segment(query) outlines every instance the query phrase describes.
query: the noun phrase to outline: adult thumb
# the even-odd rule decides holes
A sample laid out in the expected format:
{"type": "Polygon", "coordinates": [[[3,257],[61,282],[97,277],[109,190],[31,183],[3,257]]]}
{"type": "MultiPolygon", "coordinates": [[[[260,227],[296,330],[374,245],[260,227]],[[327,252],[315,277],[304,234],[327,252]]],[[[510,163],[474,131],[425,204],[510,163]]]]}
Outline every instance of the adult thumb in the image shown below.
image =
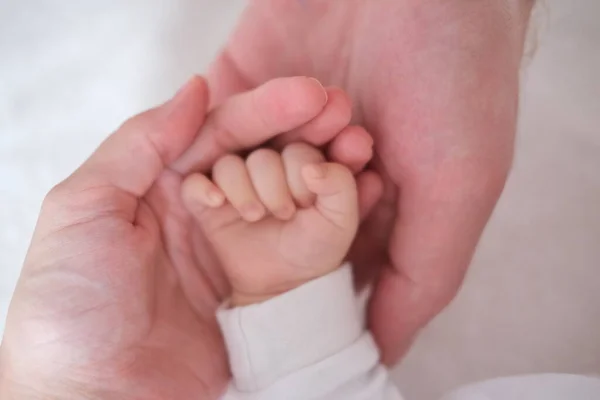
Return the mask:
{"type": "MultiPolygon", "coordinates": [[[[190,146],[204,122],[207,111],[209,95],[206,81],[200,77],[192,77],[177,93],[174,97],[162,105],[139,114],[126,121],[118,130],[108,137],[81,167],[50,192],[49,197],[71,198],[77,194],[101,192],[102,201],[111,202],[111,198],[140,198],[148,191],[160,174],[190,146]]],[[[138,202],[126,201],[118,201],[119,207],[113,207],[109,212],[121,215],[131,215],[131,210],[117,209],[125,206],[134,210],[138,202]]],[[[106,209],[89,205],[84,208],[88,213],[101,212],[106,216],[106,209]]],[[[99,196],[91,195],[93,201],[99,196]]],[[[95,215],[86,215],[87,219],[95,215]]]]}

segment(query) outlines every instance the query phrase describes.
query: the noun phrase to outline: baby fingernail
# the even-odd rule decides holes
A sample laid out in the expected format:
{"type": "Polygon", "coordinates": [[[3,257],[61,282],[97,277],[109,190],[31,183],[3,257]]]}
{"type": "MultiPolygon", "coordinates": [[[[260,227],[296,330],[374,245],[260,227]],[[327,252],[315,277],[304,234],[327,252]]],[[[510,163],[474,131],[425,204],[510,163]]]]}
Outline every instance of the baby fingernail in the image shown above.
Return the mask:
{"type": "Polygon", "coordinates": [[[243,206],[241,210],[241,212],[245,219],[251,222],[257,221],[261,219],[263,216],[264,212],[263,208],[255,204],[248,204],[250,205],[243,206]]]}
{"type": "Polygon", "coordinates": [[[220,206],[223,202],[224,198],[222,194],[216,191],[210,191],[208,194],[208,199],[211,206],[216,207],[220,206]]]}
{"type": "Polygon", "coordinates": [[[323,84],[317,79],[313,77],[307,77],[311,80],[316,82],[322,88],[324,93],[325,99],[324,103],[326,104],[328,101],[328,95],[326,90],[323,84]]]}
{"type": "Polygon", "coordinates": [[[325,169],[323,166],[319,165],[309,165],[311,166],[307,166],[305,172],[309,178],[316,179],[321,179],[326,176],[325,175],[325,169]]]}
{"type": "Polygon", "coordinates": [[[292,204],[290,205],[284,206],[279,212],[280,219],[281,218],[285,220],[288,220],[292,218],[296,211],[296,207],[292,204]]]}

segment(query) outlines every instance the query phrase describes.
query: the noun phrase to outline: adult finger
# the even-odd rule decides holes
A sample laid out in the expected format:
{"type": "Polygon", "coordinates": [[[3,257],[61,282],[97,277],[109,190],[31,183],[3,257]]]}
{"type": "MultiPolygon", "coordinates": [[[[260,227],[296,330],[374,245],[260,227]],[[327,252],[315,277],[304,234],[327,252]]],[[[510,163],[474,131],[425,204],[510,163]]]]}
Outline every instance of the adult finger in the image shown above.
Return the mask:
{"type": "Polygon", "coordinates": [[[409,347],[416,334],[453,299],[459,288],[479,238],[503,187],[505,175],[482,173],[484,169],[453,170],[449,168],[431,181],[425,179],[404,182],[401,199],[396,209],[397,214],[389,245],[390,267],[385,269],[377,284],[370,305],[370,325],[376,339],[382,350],[383,358],[386,363],[393,364],[409,347]]]}
{"type": "MultiPolygon", "coordinates": [[[[211,96],[211,108],[219,106],[232,96],[253,89],[257,86],[256,81],[251,81],[247,78],[246,74],[242,72],[237,64],[231,57],[229,52],[225,49],[218,55],[211,65],[207,74],[211,96]]],[[[262,81],[272,77],[282,75],[273,75],[267,78],[263,78],[262,81]]]]}
{"type": "Polygon", "coordinates": [[[204,172],[223,154],[255,147],[283,132],[289,131],[303,125],[318,115],[327,103],[327,93],[321,84],[313,78],[301,77],[291,77],[272,80],[253,90],[232,96],[211,112],[193,145],[173,164],[173,168],[184,175],[194,171],[204,172]]]}
{"type": "Polygon", "coordinates": [[[96,214],[109,215],[117,215],[133,221],[137,207],[137,199],[145,194],[165,168],[181,155],[194,139],[205,118],[208,101],[208,92],[206,82],[202,77],[194,77],[169,101],[162,105],[138,115],[125,122],[116,132],[109,136],[80,168],[50,193],[46,203],[67,203],[77,201],[83,196],[86,200],[84,207],[79,207],[79,217],[92,217],[96,214]]]}
{"type": "MultiPolygon", "coordinates": [[[[284,133],[273,141],[273,145],[278,149],[296,141],[304,141],[319,146],[330,142],[331,151],[329,155],[335,161],[347,166],[355,172],[361,170],[370,161],[372,142],[369,146],[370,136],[366,131],[354,128],[347,130],[343,128],[350,122],[352,110],[351,100],[343,90],[333,87],[327,87],[328,101],[324,109],[313,119],[290,132],[284,133]]],[[[210,79],[211,99],[217,105],[224,103],[228,97],[253,87],[252,82],[248,81],[230,57],[228,52],[224,50],[219,56],[210,70],[209,75],[210,79]]]]}
{"type": "Polygon", "coordinates": [[[328,100],[323,110],[315,118],[303,125],[279,136],[272,141],[273,146],[280,149],[293,142],[304,141],[316,146],[321,146],[327,143],[335,137],[350,123],[352,115],[352,104],[350,99],[346,92],[341,89],[334,87],[326,88],[328,100]]]}
{"type": "Polygon", "coordinates": [[[373,139],[369,133],[362,127],[358,126],[346,126],[331,143],[328,150],[328,158],[333,161],[345,165],[355,173],[357,173],[365,168],[366,164],[373,158],[373,139]]]}
{"type": "Polygon", "coordinates": [[[335,88],[328,88],[329,100],[324,110],[314,120],[295,130],[282,135],[275,139],[273,143],[276,148],[282,148],[287,144],[302,141],[318,146],[329,143],[327,154],[330,160],[345,165],[355,173],[361,172],[373,157],[373,137],[361,126],[347,126],[350,121],[351,103],[345,92],[335,88]]]}
{"type": "Polygon", "coordinates": [[[368,170],[363,172],[356,176],[356,182],[358,194],[359,213],[361,221],[368,217],[378,203],[382,196],[384,188],[383,182],[381,176],[376,172],[368,170]]]}

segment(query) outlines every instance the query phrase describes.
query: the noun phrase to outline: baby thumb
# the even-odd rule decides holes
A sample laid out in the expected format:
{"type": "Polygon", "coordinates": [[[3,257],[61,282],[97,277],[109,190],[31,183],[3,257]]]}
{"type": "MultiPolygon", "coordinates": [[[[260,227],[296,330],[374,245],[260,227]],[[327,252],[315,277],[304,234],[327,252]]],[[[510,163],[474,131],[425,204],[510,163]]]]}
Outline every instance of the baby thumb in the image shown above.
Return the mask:
{"type": "Polygon", "coordinates": [[[302,175],[308,189],[317,196],[315,206],[322,216],[333,224],[344,229],[356,229],[359,222],[358,197],[357,192],[356,181],[350,170],[342,165],[334,163],[307,164],[302,170],[302,175]]]}

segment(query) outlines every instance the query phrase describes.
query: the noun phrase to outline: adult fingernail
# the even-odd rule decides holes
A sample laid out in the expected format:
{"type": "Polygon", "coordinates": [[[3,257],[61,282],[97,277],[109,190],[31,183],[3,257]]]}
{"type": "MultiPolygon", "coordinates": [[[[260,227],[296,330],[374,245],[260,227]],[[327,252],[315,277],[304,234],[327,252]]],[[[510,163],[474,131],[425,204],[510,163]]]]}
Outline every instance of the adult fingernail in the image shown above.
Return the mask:
{"type": "Polygon", "coordinates": [[[194,87],[197,83],[203,79],[197,75],[193,75],[183,86],[181,86],[172,98],[168,102],[168,107],[173,107],[180,103],[184,99],[186,98],[188,94],[194,87]]]}
{"type": "Polygon", "coordinates": [[[325,99],[324,103],[325,105],[328,101],[328,96],[327,91],[322,83],[317,79],[313,77],[307,77],[310,79],[316,82],[321,87],[324,94],[325,99]]]}

